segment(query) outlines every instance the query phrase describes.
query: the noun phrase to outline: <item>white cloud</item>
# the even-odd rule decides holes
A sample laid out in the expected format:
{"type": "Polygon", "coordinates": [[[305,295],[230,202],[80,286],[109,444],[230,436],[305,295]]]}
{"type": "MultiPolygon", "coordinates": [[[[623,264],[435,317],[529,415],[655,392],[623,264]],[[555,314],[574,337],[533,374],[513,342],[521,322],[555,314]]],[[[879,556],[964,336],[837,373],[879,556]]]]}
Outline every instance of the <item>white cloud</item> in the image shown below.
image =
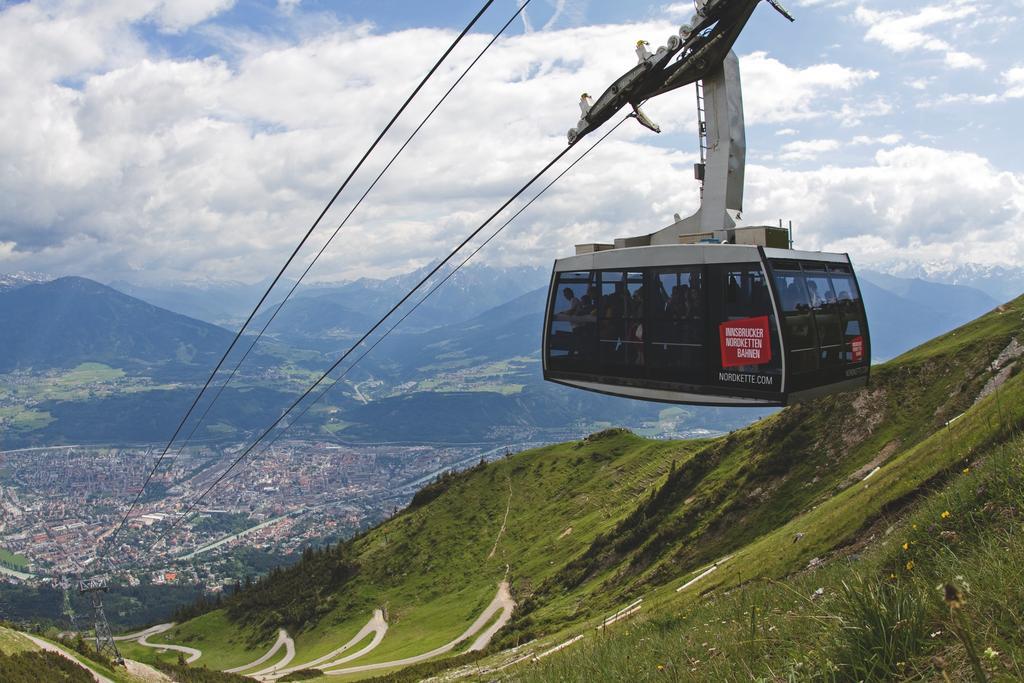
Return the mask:
{"type": "Polygon", "coordinates": [[[915,50],[922,50],[942,53],[947,66],[958,69],[967,68],[984,68],[985,62],[977,57],[956,49],[947,41],[937,37],[927,30],[942,25],[957,26],[959,22],[975,16],[978,10],[973,4],[965,0],[955,0],[943,6],[926,6],[910,13],[897,10],[889,11],[879,11],[860,6],[855,9],[853,16],[856,21],[867,27],[866,40],[877,42],[897,53],[905,53],[915,50]]]}
{"type": "Polygon", "coordinates": [[[1024,175],[1002,171],[977,154],[910,145],[877,151],[872,165],[853,167],[830,165],[816,170],[792,171],[755,166],[748,169],[748,190],[745,217],[749,223],[774,222],[780,217],[794,219],[798,247],[849,251],[859,263],[879,265],[901,257],[916,262],[946,258],[952,263],[978,262],[1012,264],[1024,259],[1024,243],[1006,237],[1024,232],[1024,175]]]}
{"type": "Polygon", "coordinates": [[[839,149],[840,145],[839,141],[832,139],[818,139],[814,140],[800,140],[787,143],[782,146],[778,158],[789,161],[806,160],[810,160],[818,158],[822,154],[839,149]]]}
{"type": "Polygon", "coordinates": [[[893,111],[892,104],[880,96],[869,99],[865,98],[861,100],[852,102],[845,102],[835,116],[843,127],[855,127],[861,125],[865,118],[878,117],[884,117],[893,111]]]}
{"type": "Polygon", "coordinates": [[[926,108],[943,105],[968,103],[972,104],[987,105],[1005,102],[1009,100],[1024,98],[1024,67],[1018,66],[1005,71],[1000,79],[1006,88],[1004,92],[983,94],[967,93],[945,94],[933,100],[921,101],[918,106],[926,108]]]}
{"type": "Polygon", "coordinates": [[[1017,66],[1010,69],[1003,74],[1003,79],[1007,87],[1004,97],[1009,98],[1024,98],[1024,66],[1017,66]]]}
{"type": "Polygon", "coordinates": [[[862,136],[856,136],[852,139],[852,143],[856,145],[880,145],[889,146],[898,144],[903,140],[903,136],[899,134],[890,134],[878,137],[862,136]]]}
{"type": "MultiPolygon", "coordinates": [[[[141,21],[172,31],[226,4],[210,1],[172,18],[157,14],[165,5],[153,2],[49,14],[28,3],[0,11],[0,93],[18,106],[0,106],[0,269],[90,274],[106,280],[137,277],[258,279],[277,267],[396,107],[452,38],[452,31],[419,29],[383,34],[368,25],[327,25],[316,34],[271,40],[250,34],[216,34],[228,57],[171,58],[146,45],[137,31],[141,21]]],[[[665,21],[621,26],[593,26],[517,36],[499,42],[438,113],[353,219],[313,276],[333,278],[392,273],[424,264],[462,236],[565,145],[564,131],[576,122],[579,91],[598,92],[633,63],[632,45],[637,36],[669,36],[675,29],[665,21]]],[[[693,155],[654,145],[667,143],[630,121],[488,249],[487,258],[504,263],[546,263],[553,255],[570,253],[572,244],[649,232],[696,208],[698,189],[692,177],[693,155]]],[[[747,126],[791,127],[779,133],[793,135],[809,121],[849,124],[890,111],[877,95],[865,92],[879,74],[832,63],[793,67],[761,51],[741,56],[747,126]]],[[[822,244],[847,239],[845,210],[885,180],[911,194],[931,191],[913,179],[933,172],[931,168],[893,170],[889,159],[869,169],[843,169],[837,161],[814,175],[750,166],[747,213],[814,221],[822,244]],[[783,184],[791,182],[803,192],[791,196],[783,184]]],[[[489,36],[471,35],[406,114],[325,222],[332,228],[392,152],[489,36]]],[[[652,100],[645,109],[670,135],[692,131],[693,87],[652,100]]],[[[788,140],[779,158],[809,159],[838,150],[840,142],[788,140]]],[[[850,214],[861,230],[891,239],[884,214],[850,214]]],[[[1015,191],[998,170],[973,168],[987,181],[1015,191]]],[[[911,147],[920,163],[948,163],[911,147]]],[[[857,144],[897,145],[890,135],[857,144]]],[[[956,196],[957,188],[943,175],[945,197],[956,196]]]]}
{"type": "MultiPolygon", "coordinates": [[[[829,111],[821,107],[820,101],[825,96],[840,93],[854,92],[854,100],[862,99],[862,94],[858,89],[879,75],[875,71],[854,69],[835,64],[820,64],[801,69],[789,66],[761,51],[744,56],[740,64],[744,86],[744,102],[747,123],[779,123],[817,118],[829,113],[842,118],[842,111],[829,111]]],[[[857,106],[852,102],[845,102],[852,112],[857,106]]]]}
{"type": "Polygon", "coordinates": [[[555,5],[553,14],[544,25],[543,30],[549,30],[554,27],[565,11],[567,0],[555,0],[555,5]]]}
{"type": "MultiPolygon", "coordinates": [[[[174,60],[151,54],[131,30],[130,21],[143,21],[164,6],[153,4],[129,14],[113,12],[102,20],[74,15],[81,46],[55,67],[41,55],[45,68],[2,75],[22,106],[3,110],[0,131],[0,203],[5,241],[17,243],[3,258],[11,266],[123,276],[126,267],[167,274],[202,273],[211,277],[258,278],[281,259],[417,79],[453,36],[447,31],[419,29],[381,35],[364,25],[336,28],[297,42],[266,41],[248,36],[231,47],[241,52],[229,63],[220,58],[174,60]],[[121,33],[113,45],[97,38],[112,26],[121,33]],[[60,85],[67,74],[81,74],[81,86],[60,85]]],[[[563,131],[575,122],[580,87],[600,90],[632,63],[631,45],[636,35],[671,35],[671,25],[657,24],[589,27],[515,37],[499,43],[441,111],[348,227],[360,250],[335,249],[327,259],[332,270],[347,274],[405,267],[435,256],[423,247],[447,242],[477,220],[564,145],[563,131]]],[[[651,134],[631,122],[618,134],[621,158],[598,154],[574,175],[574,183],[602,199],[581,201],[583,195],[551,193],[534,225],[558,225],[548,234],[513,243],[524,259],[552,251],[568,233],[585,240],[585,231],[642,232],[695,196],[689,158],[637,143],[651,134]],[[582,226],[575,216],[583,204],[601,218],[582,226]],[[660,169],[664,179],[641,181],[660,169]]],[[[831,64],[794,69],[760,52],[741,58],[747,85],[748,123],[802,120],[828,114],[827,97],[849,91],[875,75],[831,64]]],[[[473,34],[453,62],[443,67],[357,182],[359,188],[487,37],[473,34]]],[[[690,117],[678,117],[679,102],[691,107],[692,92],[679,91],[652,102],[647,109],[671,131],[692,125],[690,117]]],[[[8,11],[0,15],[0,38],[16,40],[15,32],[51,32],[54,19],[37,12],[14,27],[8,11]]],[[[203,12],[182,10],[175,20],[165,16],[166,28],[201,19],[203,12]]],[[[224,3],[203,4],[208,12],[224,3]]]]}
{"type": "MultiPolygon", "coordinates": [[[[533,33],[533,27],[528,15],[527,10],[523,9],[520,15],[523,25],[524,31],[527,33],[533,33]]],[[[518,3],[521,8],[525,5],[526,0],[518,0],[518,3]]]]}
{"type": "Polygon", "coordinates": [[[660,13],[663,16],[667,16],[670,20],[677,21],[685,21],[694,15],[694,6],[693,2],[678,2],[662,6],[660,13]]]}
{"type": "Polygon", "coordinates": [[[967,68],[984,69],[986,65],[982,59],[961,51],[952,50],[945,53],[944,60],[947,66],[956,69],[963,69],[967,68]]]}
{"type": "Polygon", "coordinates": [[[840,7],[849,5],[855,0],[796,0],[796,5],[804,7],[824,6],[825,7],[840,7]]]}
{"type": "Polygon", "coordinates": [[[166,0],[157,5],[151,14],[162,30],[174,33],[179,33],[204,21],[234,6],[235,0],[166,0]]]}

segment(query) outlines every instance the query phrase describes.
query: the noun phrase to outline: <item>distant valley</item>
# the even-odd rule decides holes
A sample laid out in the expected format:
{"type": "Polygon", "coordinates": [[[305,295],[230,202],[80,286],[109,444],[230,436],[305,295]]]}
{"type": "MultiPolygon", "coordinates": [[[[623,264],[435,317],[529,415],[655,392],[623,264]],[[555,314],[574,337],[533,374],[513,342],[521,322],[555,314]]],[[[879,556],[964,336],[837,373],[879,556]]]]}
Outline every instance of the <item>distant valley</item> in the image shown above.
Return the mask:
{"type": "MultiPolygon", "coordinates": [[[[692,433],[729,431],[765,415],[768,411],[681,407],[623,401],[560,387],[541,381],[539,351],[547,275],[542,269],[473,267],[458,273],[357,367],[292,430],[299,437],[354,442],[442,442],[499,444],[512,440],[554,441],[576,437],[607,425],[627,425],[648,436],[684,436],[692,433]]],[[[67,443],[123,444],[157,442],[169,437],[198,387],[230,343],[235,322],[258,297],[259,287],[233,283],[154,288],[119,285],[150,302],[87,279],[3,276],[0,299],[0,448],[67,443]]],[[[284,308],[197,431],[199,443],[237,442],[275,418],[283,408],[393,303],[418,272],[398,277],[300,288],[284,308]]],[[[994,298],[975,288],[864,272],[860,276],[871,327],[875,361],[891,358],[996,306],[994,298]]],[[[246,336],[229,358],[217,387],[253,340],[246,336]]],[[[253,331],[259,331],[273,313],[280,296],[256,317],[253,331]]]]}

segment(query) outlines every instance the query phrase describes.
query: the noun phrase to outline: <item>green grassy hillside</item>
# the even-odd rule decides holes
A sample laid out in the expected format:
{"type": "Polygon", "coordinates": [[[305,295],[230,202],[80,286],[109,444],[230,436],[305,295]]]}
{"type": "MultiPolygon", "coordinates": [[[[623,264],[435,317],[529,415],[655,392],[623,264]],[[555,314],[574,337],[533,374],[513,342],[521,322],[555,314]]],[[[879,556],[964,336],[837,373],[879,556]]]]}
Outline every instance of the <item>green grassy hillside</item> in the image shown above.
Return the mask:
{"type": "MultiPolygon", "coordinates": [[[[5,626],[0,626],[0,681],[7,683],[37,683],[42,682],[91,683],[94,679],[90,670],[98,672],[119,683],[137,683],[138,679],[117,673],[94,661],[88,662],[64,643],[60,647],[68,656],[62,656],[56,652],[46,651],[26,634],[5,626]]],[[[33,637],[45,644],[47,640],[38,635],[33,637]]],[[[54,641],[48,641],[52,646],[54,641]]]]}
{"type": "Polygon", "coordinates": [[[705,442],[648,442],[621,430],[598,434],[585,441],[534,450],[444,479],[422,490],[408,510],[351,543],[325,552],[311,553],[295,567],[278,572],[230,602],[226,611],[207,614],[166,634],[166,642],[178,642],[202,649],[211,664],[236,665],[255,659],[251,644],[268,647],[280,626],[297,635],[298,650],[314,657],[337,647],[368,620],[374,608],[387,608],[390,628],[385,642],[373,652],[373,662],[427,651],[456,637],[489,602],[506,574],[516,592],[542,582],[627,516],[643,495],[667,474],[674,464],[687,461],[705,442]],[[225,649],[223,641],[233,619],[243,637],[225,649]],[[233,651],[229,657],[218,654],[224,649],[233,651]]]}
{"type": "Polygon", "coordinates": [[[671,680],[798,680],[879,681],[899,680],[952,681],[1024,681],[1024,543],[1020,534],[1024,508],[1024,438],[1018,436],[962,469],[947,483],[916,500],[905,515],[884,514],[856,544],[842,550],[831,562],[776,580],[769,574],[755,574],[733,590],[720,590],[741,579],[728,576],[718,590],[662,604],[603,638],[592,638],[532,665],[507,668],[507,679],[520,681],[671,680]]]}
{"type": "MultiPolygon", "coordinates": [[[[357,633],[379,607],[389,626],[379,645],[344,666],[386,663],[430,651],[458,637],[488,605],[502,580],[507,580],[517,606],[510,623],[499,631],[476,671],[492,670],[584,634],[591,645],[573,646],[544,660],[537,671],[571,679],[559,665],[600,674],[572,659],[585,651],[594,662],[602,661],[593,628],[602,619],[642,598],[639,614],[660,614],[668,627],[651,620],[646,628],[678,634],[685,631],[680,613],[713,614],[700,598],[738,586],[760,586],[762,591],[803,592],[794,572],[821,565],[835,573],[829,598],[853,611],[859,591],[835,588],[850,576],[826,561],[884,533],[877,525],[927,502],[972,462],[987,458],[995,479],[1012,461],[1016,431],[1024,420],[1024,379],[1019,374],[1024,304],[1024,297],[875,369],[869,388],[790,408],[721,439],[683,442],[649,441],[616,429],[583,440],[527,452],[447,478],[422,490],[407,510],[350,543],[315,554],[228,600],[226,608],[195,619],[151,640],[186,644],[204,651],[197,663],[221,669],[247,663],[268,649],[282,627],[295,638],[297,665],[333,651],[357,633]],[[784,580],[765,589],[764,580],[784,580]]],[[[535,675],[520,664],[501,670],[514,677],[535,675]]],[[[470,641],[465,639],[443,655],[463,655],[470,641]]],[[[883,551],[874,564],[898,569],[883,551]]],[[[381,670],[352,672],[351,677],[381,674],[381,670]]],[[[885,600],[897,598],[871,584],[885,600]]],[[[751,641],[761,631],[754,616],[751,641]]],[[[620,655],[633,645],[622,639],[620,655]]],[[[371,643],[369,637],[348,652],[371,643]]]]}

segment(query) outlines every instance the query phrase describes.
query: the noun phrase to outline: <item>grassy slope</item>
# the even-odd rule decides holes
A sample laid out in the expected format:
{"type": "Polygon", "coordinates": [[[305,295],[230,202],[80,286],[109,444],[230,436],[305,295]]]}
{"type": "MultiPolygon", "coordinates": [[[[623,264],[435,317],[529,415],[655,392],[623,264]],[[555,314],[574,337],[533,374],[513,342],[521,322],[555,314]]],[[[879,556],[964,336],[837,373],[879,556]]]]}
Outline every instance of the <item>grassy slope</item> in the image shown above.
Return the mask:
{"type": "Polygon", "coordinates": [[[26,652],[38,650],[39,648],[27,638],[16,631],[4,627],[0,627],[0,653],[8,655],[14,654],[20,652],[26,652]]]}
{"type": "MultiPolygon", "coordinates": [[[[257,659],[273,645],[274,637],[256,638],[250,630],[239,628],[229,622],[223,612],[218,610],[189,621],[168,632],[158,634],[147,639],[151,643],[157,644],[163,642],[179,644],[200,649],[204,654],[196,664],[217,669],[233,668],[257,659]]],[[[139,660],[154,664],[154,659],[170,663],[177,663],[178,656],[176,652],[159,653],[156,649],[137,646],[130,651],[143,657],[139,660]],[[139,652],[148,649],[150,654],[139,652]]]]}
{"type": "MultiPolygon", "coordinates": [[[[450,482],[443,494],[423,506],[402,513],[353,543],[361,570],[337,598],[337,606],[315,626],[296,637],[300,658],[307,661],[342,644],[366,623],[375,607],[387,607],[390,630],[384,642],[361,663],[388,660],[429,650],[458,637],[492,599],[500,581],[508,574],[513,586],[538,584],[590,544],[598,533],[607,532],[631,511],[636,499],[665,476],[673,460],[683,462],[704,443],[650,442],[617,430],[582,442],[537,449],[467,473],[450,482]],[[497,536],[508,509],[505,532],[497,536]]],[[[153,642],[176,642],[196,647],[206,652],[199,663],[229,662],[234,665],[253,658],[225,654],[234,646],[224,641],[225,628],[205,628],[204,621],[223,619],[219,611],[178,627],[153,642]]],[[[242,628],[234,643],[253,635],[242,628]]],[[[268,636],[261,645],[268,646],[274,637],[268,636]]]]}
{"type": "MultiPolygon", "coordinates": [[[[684,442],[651,442],[617,431],[586,440],[530,451],[459,476],[433,501],[403,513],[354,542],[360,573],[336,594],[331,611],[297,638],[299,661],[308,660],[347,640],[377,606],[387,606],[391,628],[383,644],[361,663],[387,660],[437,647],[461,632],[492,596],[506,569],[520,607],[511,625],[499,635],[503,646],[545,636],[551,641],[643,595],[646,607],[679,602],[673,589],[698,568],[724,555],[737,554],[727,570],[711,576],[703,590],[759,576],[784,576],[851,539],[889,507],[958,465],[970,448],[979,452],[1008,437],[1009,426],[1024,405],[1024,380],[1015,376],[996,394],[971,407],[992,373],[989,365],[1014,337],[1021,338],[1024,298],[875,369],[869,389],[796,406],[720,440],[684,442]],[[493,557],[488,557],[504,516],[511,484],[512,496],[507,525],[493,557]],[[866,486],[859,481],[877,465],[884,465],[866,486]],[[940,427],[970,408],[946,433],[940,427]]],[[[188,642],[226,661],[225,630],[217,629],[188,642]]],[[[194,621],[166,635],[171,643],[195,630],[194,621]]]]}
{"type": "MultiPolygon", "coordinates": [[[[97,672],[119,683],[137,683],[136,679],[120,668],[112,669],[94,661],[87,659],[66,645],[48,638],[43,638],[66,652],[85,669],[97,672]]],[[[11,655],[20,652],[35,652],[41,649],[23,634],[17,631],[0,626],[0,654],[11,655]]],[[[57,669],[52,670],[53,680],[63,680],[62,674],[57,669]]]]}
{"type": "MultiPolygon", "coordinates": [[[[984,450],[984,456],[914,503],[906,515],[884,514],[863,541],[831,562],[777,581],[760,577],[735,589],[663,602],[641,618],[614,628],[609,637],[588,639],[533,666],[508,668],[503,675],[518,681],[668,680],[687,681],[722,680],[982,680],[973,669],[969,647],[988,680],[1024,680],[1024,545],[1020,533],[1024,512],[1024,439],[1019,434],[1007,444],[984,450]],[[945,585],[955,586],[963,597],[962,605],[947,603],[945,585]]],[[[736,583],[727,575],[718,587],[736,583]]]]}
{"type": "Polygon", "coordinates": [[[75,650],[67,644],[50,638],[43,639],[58,647],[73,658],[83,667],[108,678],[118,683],[138,683],[138,679],[128,673],[124,668],[116,666],[108,666],[104,664],[88,658],[75,650]]]}

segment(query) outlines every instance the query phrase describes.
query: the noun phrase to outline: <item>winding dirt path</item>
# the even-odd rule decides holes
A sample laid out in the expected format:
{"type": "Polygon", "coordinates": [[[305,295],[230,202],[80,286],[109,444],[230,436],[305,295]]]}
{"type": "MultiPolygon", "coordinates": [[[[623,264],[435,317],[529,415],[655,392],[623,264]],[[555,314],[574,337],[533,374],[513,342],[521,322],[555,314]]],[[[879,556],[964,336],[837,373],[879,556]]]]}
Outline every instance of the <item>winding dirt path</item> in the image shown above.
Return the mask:
{"type": "Polygon", "coordinates": [[[383,639],[388,629],[388,625],[381,609],[375,609],[371,618],[348,642],[335,650],[314,660],[275,672],[270,678],[275,679],[301,669],[320,668],[331,668],[362,657],[377,647],[383,639]],[[361,642],[373,632],[373,637],[367,645],[357,651],[342,657],[336,658],[340,655],[361,642]]]}
{"type": "Polygon", "coordinates": [[[287,631],[283,629],[279,629],[278,638],[267,653],[266,653],[256,660],[248,664],[241,666],[225,670],[226,673],[239,673],[245,670],[257,667],[268,661],[280,648],[285,646],[286,642],[289,637],[287,631]]]}
{"type": "MultiPolygon", "coordinates": [[[[247,674],[250,677],[264,679],[286,667],[294,658],[296,653],[294,641],[282,628],[283,639],[283,644],[285,648],[285,654],[280,661],[273,665],[253,673],[247,674]]],[[[279,634],[279,641],[282,637],[279,634]]]]}
{"type": "Polygon", "coordinates": [[[503,521],[491,551],[486,558],[491,559],[495,554],[501,537],[505,530],[510,510],[513,491],[510,476],[508,480],[509,492],[507,505],[503,521]]]}
{"type": "Polygon", "coordinates": [[[460,636],[446,644],[425,653],[397,660],[324,671],[325,675],[336,676],[375,670],[405,666],[422,662],[451,651],[459,644],[477,634],[492,617],[499,611],[503,612],[496,623],[489,628],[473,643],[473,647],[484,648],[495,632],[508,621],[516,605],[511,596],[507,581],[502,581],[493,600],[470,626],[460,636]]]}
{"type": "Polygon", "coordinates": [[[469,648],[470,653],[485,649],[495,634],[508,623],[512,616],[513,611],[516,605],[510,594],[508,583],[504,580],[499,586],[498,593],[482,617],[486,616],[483,623],[493,615],[496,609],[491,609],[497,604],[497,609],[501,609],[501,613],[494,623],[478,636],[469,648]]]}
{"type": "Polygon", "coordinates": [[[167,623],[152,627],[142,632],[136,642],[143,646],[161,650],[166,650],[178,652],[187,655],[186,663],[190,664],[196,661],[202,656],[202,652],[198,649],[179,645],[160,643],[153,643],[148,641],[149,637],[162,633],[174,627],[175,623],[167,623]]]}
{"type": "Polygon", "coordinates": [[[135,633],[113,637],[113,641],[135,641],[142,637],[149,635],[153,635],[167,630],[167,624],[163,624],[151,627],[135,633]]]}
{"type": "Polygon", "coordinates": [[[64,649],[58,646],[29,634],[23,634],[37,646],[43,650],[56,654],[70,660],[80,667],[89,672],[96,683],[115,683],[114,681],[98,673],[85,665],[64,649]]]}

